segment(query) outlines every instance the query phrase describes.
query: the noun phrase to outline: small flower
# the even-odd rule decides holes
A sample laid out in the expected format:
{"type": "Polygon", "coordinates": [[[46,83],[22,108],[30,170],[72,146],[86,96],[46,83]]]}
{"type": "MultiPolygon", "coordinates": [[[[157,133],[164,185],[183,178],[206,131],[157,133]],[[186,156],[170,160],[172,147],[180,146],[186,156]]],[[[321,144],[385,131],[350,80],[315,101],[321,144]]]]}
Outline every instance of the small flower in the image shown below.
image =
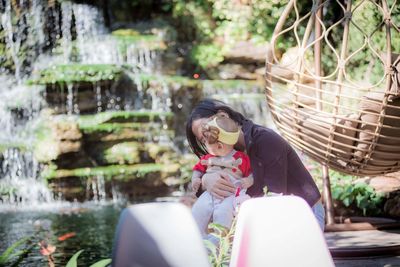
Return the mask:
{"type": "Polygon", "coordinates": [[[44,256],[48,256],[55,252],[56,248],[56,247],[50,244],[46,244],[48,243],[42,240],[38,244],[40,247],[40,253],[44,256]]]}

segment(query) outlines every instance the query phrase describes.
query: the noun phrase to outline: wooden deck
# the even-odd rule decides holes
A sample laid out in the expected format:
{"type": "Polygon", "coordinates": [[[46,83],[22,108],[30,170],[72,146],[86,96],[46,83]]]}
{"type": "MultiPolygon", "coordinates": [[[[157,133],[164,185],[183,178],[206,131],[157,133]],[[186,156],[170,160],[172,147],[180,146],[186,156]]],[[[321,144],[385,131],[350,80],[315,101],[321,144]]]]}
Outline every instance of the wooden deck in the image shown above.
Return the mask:
{"type": "Polygon", "coordinates": [[[400,267],[400,230],[383,231],[379,230],[370,230],[366,231],[356,231],[334,232],[325,233],[325,237],[329,248],[333,256],[336,267],[400,267]],[[352,255],[358,255],[354,257],[349,257],[352,255]]]}

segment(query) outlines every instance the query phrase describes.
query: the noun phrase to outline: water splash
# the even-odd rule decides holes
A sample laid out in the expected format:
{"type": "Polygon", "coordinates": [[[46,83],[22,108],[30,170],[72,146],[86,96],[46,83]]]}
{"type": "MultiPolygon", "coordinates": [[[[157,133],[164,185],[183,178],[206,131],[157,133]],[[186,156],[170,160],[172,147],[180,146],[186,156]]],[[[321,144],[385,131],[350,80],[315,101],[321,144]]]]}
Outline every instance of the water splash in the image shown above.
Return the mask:
{"type": "Polygon", "coordinates": [[[5,33],[6,46],[8,50],[11,54],[12,59],[14,63],[15,71],[15,78],[18,83],[22,82],[21,81],[21,65],[22,63],[18,55],[21,45],[21,38],[22,34],[21,29],[22,27],[15,29],[12,23],[12,13],[11,2],[10,0],[6,0],[5,7],[5,12],[1,16],[1,23],[5,33]],[[15,30],[21,30],[18,32],[14,33],[15,30]]]}
{"type": "Polygon", "coordinates": [[[127,48],[126,55],[126,63],[132,67],[135,73],[157,73],[161,67],[161,63],[160,56],[158,51],[149,49],[147,45],[143,43],[139,42],[139,43],[130,44],[127,48]]]}
{"type": "Polygon", "coordinates": [[[0,181],[0,198],[3,204],[26,205],[33,205],[41,203],[51,202],[53,198],[52,194],[45,184],[37,179],[40,169],[38,162],[34,160],[32,153],[27,152],[23,152],[16,148],[9,148],[2,153],[3,159],[1,168],[3,177],[0,181]]]}
{"type": "Polygon", "coordinates": [[[61,4],[62,24],[61,28],[62,36],[61,44],[62,44],[64,59],[64,63],[68,63],[70,61],[72,50],[72,36],[71,32],[72,20],[73,13],[72,10],[72,6],[71,2],[65,1],[64,0],[61,4]]]}
{"type": "Polygon", "coordinates": [[[73,84],[71,83],[67,85],[67,113],[68,115],[72,115],[74,110],[74,99],[73,88],[73,84]]]}
{"type": "Polygon", "coordinates": [[[106,200],[106,199],[105,180],[103,175],[98,175],[95,177],[96,178],[91,180],[91,184],[90,188],[92,193],[93,193],[93,198],[95,202],[105,202],[106,200]]]}
{"type": "Polygon", "coordinates": [[[43,5],[42,5],[40,0],[32,0],[31,7],[29,14],[29,21],[32,21],[31,25],[33,25],[31,29],[31,34],[27,35],[30,37],[30,46],[35,47],[35,45],[38,49],[37,48],[38,53],[42,53],[42,49],[45,44],[44,22],[43,17],[44,17],[43,10],[43,5]]]}

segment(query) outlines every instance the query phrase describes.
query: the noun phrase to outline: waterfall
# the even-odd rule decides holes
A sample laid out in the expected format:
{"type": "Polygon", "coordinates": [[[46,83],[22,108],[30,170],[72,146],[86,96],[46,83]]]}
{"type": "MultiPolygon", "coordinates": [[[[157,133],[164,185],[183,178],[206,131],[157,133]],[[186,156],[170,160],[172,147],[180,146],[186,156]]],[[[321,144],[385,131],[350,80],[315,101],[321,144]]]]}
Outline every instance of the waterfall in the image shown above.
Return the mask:
{"type": "Polygon", "coordinates": [[[247,117],[252,119],[255,123],[273,128],[275,127],[273,121],[266,104],[265,103],[265,96],[261,86],[254,82],[246,82],[244,81],[232,83],[227,89],[226,85],[223,87],[215,81],[204,81],[204,92],[205,96],[215,98],[230,104],[233,108],[247,117]]]}
{"type": "Polygon", "coordinates": [[[12,59],[14,63],[15,71],[15,78],[20,84],[21,78],[21,61],[18,55],[21,45],[21,41],[22,31],[17,27],[18,32],[13,32],[15,31],[14,27],[12,23],[11,4],[11,0],[6,0],[5,7],[5,12],[1,16],[1,23],[5,33],[6,45],[11,54],[12,59]]]}
{"type": "Polygon", "coordinates": [[[64,63],[68,63],[70,61],[72,49],[72,36],[71,32],[72,20],[72,6],[71,2],[63,1],[61,4],[62,24],[61,28],[62,36],[62,45],[64,57],[64,63]]]}
{"type": "MultiPolygon", "coordinates": [[[[0,77],[3,85],[0,89],[0,166],[0,202],[20,206],[30,203],[46,203],[55,201],[53,194],[39,176],[43,166],[34,158],[35,132],[40,121],[42,108],[51,108],[46,101],[58,95],[59,111],[73,119],[82,112],[79,105],[82,100],[79,89],[73,82],[43,86],[26,86],[26,81],[44,69],[50,69],[54,66],[66,64],[111,64],[129,67],[131,72],[137,75],[144,73],[153,74],[161,70],[160,54],[143,41],[133,42],[110,34],[105,27],[102,13],[94,6],[66,1],[55,3],[39,0],[32,0],[28,5],[24,2],[17,3],[24,6],[18,16],[18,23],[15,22],[15,13],[12,0],[5,0],[5,8],[1,16],[1,26],[5,35],[4,40],[13,65],[12,71],[14,78],[7,76],[0,77]],[[20,56],[24,44],[30,48],[26,58],[20,56]],[[121,50],[121,45],[126,47],[121,50]]],[[[92,90],[95,112],[126,110],[148,110],[166,112],[171,110],[171,97],[166,83],[156,90],[151,89],[137,76],[132,80],[136,87],[137,95],[117,96],[117,83],[109,83],[109,88],[100,82],[93,82],[92,90]]],[[[104,176],[96,176],[87,188],[98,202],[105,200],[106,196],[104,176]]],[[[114,201],[121,198],[118,187],[110,186],[114,201]]],[[[169,137],[161,135],[154,137],[161,142],[169,142],[169,137]]],[[[166,118],[161,117],[161,128],[168,128],[166,118]]],[[[160,32],[158,37],[162,39],[160,32]]]]}
{"type": "Polygon", "coordinates": [[[43,105],[43,102],[39,94],[41,87],[28,88],[27,86],[19,85],[13,86],[5,80],[9,77],[2,77],[0,81],[4,86],[0,88],[0,127],[2,130],[0,132],[0,201],[4,204],[13,204],[17,205],[42,203],[52,201],[52,194],[45,184],[38,177],[40,169],[40,165],[34,157],[32,151],[34,142],[33,137],[33,132],[35,128],[36,119],[43,105]]]}

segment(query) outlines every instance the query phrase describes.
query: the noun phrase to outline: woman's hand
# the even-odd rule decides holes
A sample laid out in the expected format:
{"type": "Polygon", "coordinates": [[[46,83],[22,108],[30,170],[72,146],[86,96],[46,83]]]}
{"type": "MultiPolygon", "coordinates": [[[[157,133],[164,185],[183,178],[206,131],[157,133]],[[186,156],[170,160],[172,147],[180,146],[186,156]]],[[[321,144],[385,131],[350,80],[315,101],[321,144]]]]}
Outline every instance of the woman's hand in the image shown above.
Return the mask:
{"type": "Polygon", "coordinates": [[[180,197],[179,202],[183,204],[189,208],[191,208],[195,202],[196,202],[197,198],[194,192],[187,192],[186,194],[180,197]]]}
{"type": "Polygon", "coordinates": [[[201,183],[201,178],[195,178],[192,180],[191,187],[192,191],[196,193],[200,187],[200,186],[202,182],[201,183]]]}
{"type": "Polygon", "coordinates": [[[250,176],[241,179],[241,186],[243,189],[247,189],[253,185],[254,183],[254,179],[252,175],[248,175],[250,176]]]}
{"type": "Polygon", "coordinates": [[[206,190],[212,195],[217,198],[222,199],[229,196],[233,194],[236,190],[233,184],[232,184],[228,175],[224,173],[211,173],[209,174],[207,173],[202,176],[202,187],[206,190]]]}
{"type": "Polygon", "coordinates": [[[205,140],[203,141],[206,141],[211,144],[215,143],[218,141],[219,129],[213,126],[211,126],[207,124],[203,124],[202,127],[201,131],[202,135],[205,140]]]}

